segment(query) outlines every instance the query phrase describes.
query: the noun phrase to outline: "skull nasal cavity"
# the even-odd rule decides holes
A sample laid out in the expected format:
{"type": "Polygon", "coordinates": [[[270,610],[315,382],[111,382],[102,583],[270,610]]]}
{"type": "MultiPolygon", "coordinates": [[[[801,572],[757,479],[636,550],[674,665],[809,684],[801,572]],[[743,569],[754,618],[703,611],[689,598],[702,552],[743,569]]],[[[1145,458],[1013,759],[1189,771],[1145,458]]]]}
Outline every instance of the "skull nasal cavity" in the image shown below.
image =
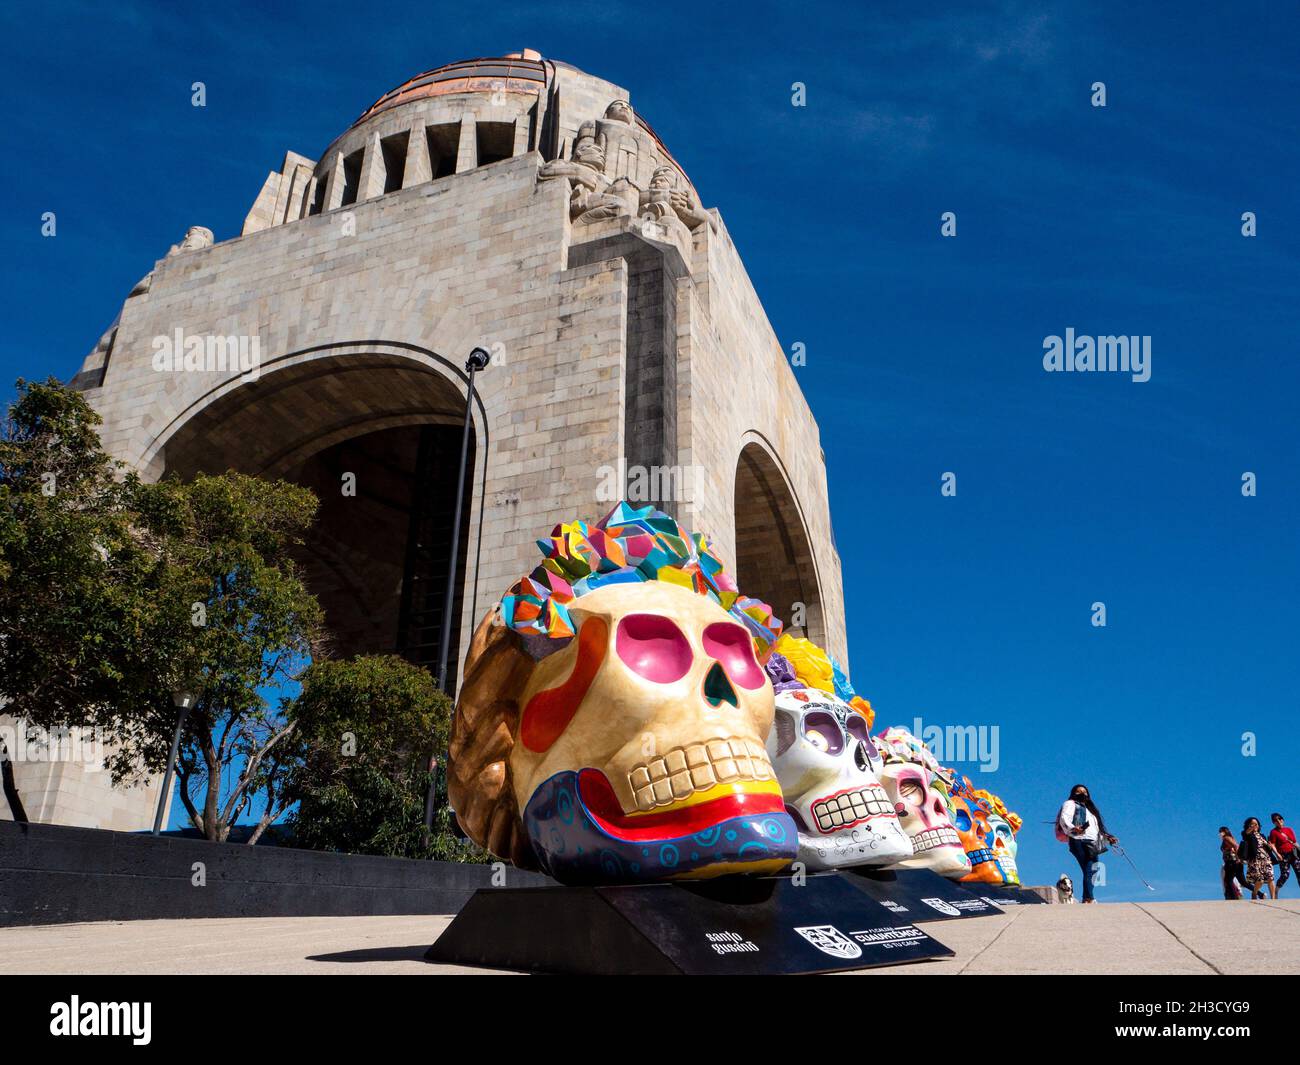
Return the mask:
{"type": "Polygon", "coordinates": [[[712,707],[716,707],[725,701],[734,707],[738,707],[738,700],[735,692],[721,664],[715,662],[705,677],[703,692],[706,699],[712,707]]]}
{"type": "Polygon", "coordinates": [[[616,641],[617,656],[631,669],[640,676],[655,683],[667,684],[680,680],[690,669],[694,659],[694,654],[689,641],[673,621],[660,615],[642,614],[629,614],[620,621],[616,641]]]}

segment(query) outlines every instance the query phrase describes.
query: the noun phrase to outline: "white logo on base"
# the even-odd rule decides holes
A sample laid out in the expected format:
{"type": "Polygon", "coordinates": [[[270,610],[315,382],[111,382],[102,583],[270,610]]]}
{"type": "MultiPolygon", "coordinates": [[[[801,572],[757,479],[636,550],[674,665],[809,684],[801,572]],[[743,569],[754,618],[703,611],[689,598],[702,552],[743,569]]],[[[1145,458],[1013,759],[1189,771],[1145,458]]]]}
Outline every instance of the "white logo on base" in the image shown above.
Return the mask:
{"type": "Polygon", "coordinates": [[[832,925],[798,927],[793,930],[821,951],[830,956],[846,960],[859,958],[862,954],[862,948],[832,925]]]}
{"type": "Polygon", "coordinates": [[[949,916],[961,916],[961,911],[943,900],[938,898],[923,898],[921,901],[929,906],[933,909],[949,916]]]}

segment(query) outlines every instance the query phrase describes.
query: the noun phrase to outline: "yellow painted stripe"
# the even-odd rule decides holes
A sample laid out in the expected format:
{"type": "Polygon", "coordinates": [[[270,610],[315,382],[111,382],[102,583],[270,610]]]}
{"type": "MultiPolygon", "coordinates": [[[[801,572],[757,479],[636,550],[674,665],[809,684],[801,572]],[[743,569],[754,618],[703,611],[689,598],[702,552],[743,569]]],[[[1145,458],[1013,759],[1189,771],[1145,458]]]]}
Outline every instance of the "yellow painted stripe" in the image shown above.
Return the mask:
{"type": "Polygon", "coordinates": [[[695,792],[685,798],[663,806],[657,806],[651,811],[638,811],[627,816],[633,819],[639,816],[654,816],[684,809],[707,802],[737,794],[768,794],[781,795],[780,785],[774,778],[763,781],[739,781],[715,785],[709,788],[695,792]]]}

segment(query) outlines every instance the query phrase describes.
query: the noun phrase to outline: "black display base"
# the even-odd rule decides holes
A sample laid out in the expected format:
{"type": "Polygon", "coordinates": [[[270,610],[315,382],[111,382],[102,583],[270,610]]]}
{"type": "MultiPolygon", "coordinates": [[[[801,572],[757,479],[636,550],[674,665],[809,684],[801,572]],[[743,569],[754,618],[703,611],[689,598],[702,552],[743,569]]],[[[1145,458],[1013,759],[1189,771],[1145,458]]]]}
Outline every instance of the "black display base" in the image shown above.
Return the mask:
{"type": "Polygon", "coordinates": [[[928,869],[875,869],[868,867],[854,867],[843,872],[847,881],[899,917],[916,922],[956,919],[999,914],[1002,910],[993,903],[972,895],[965,887],[928,869]]]}
{"type": "Polygon", "coordinates": [[[1036,893],[1020,887],[1005,885],[996,885],[969,883],[962,886],[973,895],[1003,907],[1025,905],[1047,905],[1046,900],[1036,893]]]}
{"type": "Polygon", "coordinates": [[[502,969],[569,974],[798,974],[857,969],[952,956],[953,952],[836,875],[810,877],[799,884],[787,877],[735,877],[716,880],[639,885],[478,890],[426,954],[427,961],[502,969]]]}

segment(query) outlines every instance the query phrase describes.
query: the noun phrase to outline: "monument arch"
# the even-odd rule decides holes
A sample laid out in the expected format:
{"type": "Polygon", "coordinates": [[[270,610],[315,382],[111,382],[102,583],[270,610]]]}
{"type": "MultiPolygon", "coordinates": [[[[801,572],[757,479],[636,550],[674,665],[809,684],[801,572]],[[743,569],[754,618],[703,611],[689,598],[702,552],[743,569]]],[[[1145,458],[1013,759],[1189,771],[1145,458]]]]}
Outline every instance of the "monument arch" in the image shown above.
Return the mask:
{"type": "Polygon", "coordinates": [[[800,504],[777,455],[761,434],[747,432],[736,460],[734,490],[735,538],[735,571],[738,584],[745,592],[769,603],[793,635],[807,638],[820,645],[828,643],[818,566],[800,504]]]}

